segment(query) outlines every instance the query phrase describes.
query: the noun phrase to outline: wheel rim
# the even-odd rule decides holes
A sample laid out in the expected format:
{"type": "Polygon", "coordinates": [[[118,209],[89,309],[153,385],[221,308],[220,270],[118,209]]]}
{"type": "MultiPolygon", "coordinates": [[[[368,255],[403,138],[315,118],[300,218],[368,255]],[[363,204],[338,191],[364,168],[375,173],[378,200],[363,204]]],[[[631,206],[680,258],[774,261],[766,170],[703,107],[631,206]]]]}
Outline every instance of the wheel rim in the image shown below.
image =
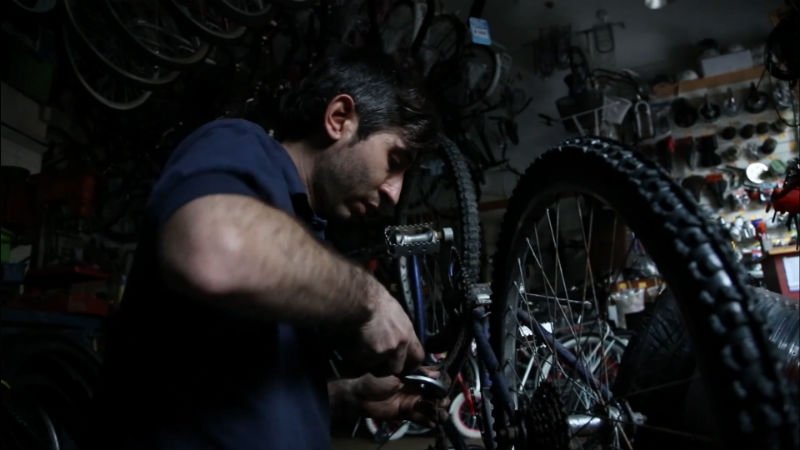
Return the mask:
{"type": "Polygon", "coordinates": [[[150,64],[131,57],[117,34],[108,27],[106,20],[97,8],[92,8],[78,0],[65,0],[64,4],[66,12],[75,33],[92,52],[105,64],[112,70],[131,80],[147,86],[161,86],[172,82],[179,76],[180,72],[173,70],[169,70],[154,64],[150,64]]]}
{"type": "Polygon", "coordinates": [[[134,85],[129,81],[113,76],[106,72],[97,64],[87,60],[86,56],[72,46],[68,30],[65,28],[63,34],[66,53],[73,71],[81,85],[85,88],[90,95],[106,107],[120,111],[128,111],[141,106],[151,97],[152,91],[142,89],[134,85]]]}
{"type": "MultiPolygon", "coordinates": [[[[574,353],[580,363],[585,364],[606,388],[610,388],[614,378],[614,363],[618,364],[623,351],[614,340],[612,328],[607,319],[606,306],[597,287],[601,277],[596,272],[602,264],[588,255],[583,262],[565,261],[560,254],[562,245],[592,249],[596,244],[595,208],[601,206],[586,195],[570,198],[558,197],[554,206],[547,205],[540,216],[533,210],[531,216],[539,216],[536,220],[525,219],[526,224],[534,223],[529,234],[524,236],[525,250],[516,259],[516,269],[511,278],[515,298],[510,304],[515,311],[523,310],[556,336],[566,348],[574,353]],[[575,230],[565,216],[572,210],[580,223],[589,222],[593,228],[575,230]],[[584,243],[563,242],[565,225],[578,234],[584,243]]],[[[505,369],[517,396],[530,396],[545,381],[553,383],[559,391],[564,412],[569,416],[585,415],[607,419],[606,415],[596,415],[598,410],[608,412],[613,406],[597,390],[580,380],[574,369],[561,362],[554,348],[535,339],[529,324],[523,323],[517,315],[508,314],[509,330],[516,330],[515,336],[506,339],[504,354],[509,355],[505,369]]],[[[632,439],[623,425],[615,425],[609,448],[625,448],[632,439]]],[[[593,436],[579,437],[585,430],[577,428],[570,435],[570,443],[576,448],[595,448],[598,443],[593,436]]],[[[620,222],[615,222],[611,229],[617,229],[620,222]]],[[[620,232],[611,234],[616,237],[620,232]]]]}
{"type": "Polygon", "coordinates": [[[188,34],[181,29],[171,15],[154,0],[144,1],[120,0],[105,0],[113,17],[124,29],[128,36],[132,40],[151,57],[157,61],[179,67],[196,64],[202,61],[210,50],[210,46],[196,35],[188,34]]]}

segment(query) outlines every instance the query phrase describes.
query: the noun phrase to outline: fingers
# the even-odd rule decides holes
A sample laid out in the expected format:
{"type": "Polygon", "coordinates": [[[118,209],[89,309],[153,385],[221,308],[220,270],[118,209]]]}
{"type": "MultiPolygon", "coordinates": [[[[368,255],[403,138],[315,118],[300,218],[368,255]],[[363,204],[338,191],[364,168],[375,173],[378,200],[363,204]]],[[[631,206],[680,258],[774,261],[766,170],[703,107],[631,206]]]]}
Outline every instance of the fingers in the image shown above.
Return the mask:
{"type": "Polygon", "coordinates": [[[362,337],[365,349],[372,354],[361,360],[371,372],[377,375],[400,374],[418,366],[424,358],[424,350],[416,335],[411,321],[396,301],[392,298],[375,311],[372,318],[361,329],[362,337]]]}
{"type": "Polygon", "coordinates": [[[420,366],[416,369],[423,374],[432,378],[439,378],[442,372],[441,373],[438,367],[439,366],[420,366]]]}
{"type": "Polygon", "coordinates": [[[403,370],[407,364],[407,346],[402,346],[402,345],[396,349],[395,356],[390,362],[391,369],[393,374],[398,375],[403,372],[403,370]]]}
{"type": "Polygon", "coordinates": [[[413,334],[408,347],[408,356],[405,365],[405,369],[410,369],[418,367],[420,363],[424,360],[424,350],[422,345],[415,335],[413,334]]]}
{"type": "Polygon", "coordinates": [[[400,375],[418,367],[420,362],[410,357],[409,352],[410,344],[401,344],[385,355],[378,355],[378,359],[373,359],[374,362],[370,372],[376,376],[383,377],[390,375],[400,375]],[[384,360],[379,358],[383,356],[384,360]]]}

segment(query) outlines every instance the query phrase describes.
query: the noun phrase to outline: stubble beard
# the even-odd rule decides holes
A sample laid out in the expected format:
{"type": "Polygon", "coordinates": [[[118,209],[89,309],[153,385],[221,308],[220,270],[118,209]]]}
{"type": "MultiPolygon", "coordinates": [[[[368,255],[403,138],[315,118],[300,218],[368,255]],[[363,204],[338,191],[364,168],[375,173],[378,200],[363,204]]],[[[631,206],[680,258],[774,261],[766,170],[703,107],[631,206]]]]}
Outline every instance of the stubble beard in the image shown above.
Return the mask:
{"type": "Polygon", "coordinates": [[[340,217],[346,214],[345,211],[349,211],[345,202],[365,189],[369,179],[368,169],[363,162],[354,157],[352,145],[345,148],[331,152],[323,152],[318,161],[312,186],[317,214],[325,218],[340,217]]]}

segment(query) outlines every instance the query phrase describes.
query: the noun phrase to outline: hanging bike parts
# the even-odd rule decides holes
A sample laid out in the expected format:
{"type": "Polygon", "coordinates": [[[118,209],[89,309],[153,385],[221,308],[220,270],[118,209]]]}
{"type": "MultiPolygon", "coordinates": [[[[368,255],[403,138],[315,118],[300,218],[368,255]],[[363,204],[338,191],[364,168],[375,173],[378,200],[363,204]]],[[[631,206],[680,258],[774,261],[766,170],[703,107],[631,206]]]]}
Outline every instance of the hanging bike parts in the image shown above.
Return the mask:
{"type": "Polygon", "coordinates": [[[654,123],[653,125],[652,112],[649,103],[643,100],[640,100],[634,104],[634,108],[633,110],[635,115],[636,133],[639,139],[647,139],[655,136],[654,123]]]}

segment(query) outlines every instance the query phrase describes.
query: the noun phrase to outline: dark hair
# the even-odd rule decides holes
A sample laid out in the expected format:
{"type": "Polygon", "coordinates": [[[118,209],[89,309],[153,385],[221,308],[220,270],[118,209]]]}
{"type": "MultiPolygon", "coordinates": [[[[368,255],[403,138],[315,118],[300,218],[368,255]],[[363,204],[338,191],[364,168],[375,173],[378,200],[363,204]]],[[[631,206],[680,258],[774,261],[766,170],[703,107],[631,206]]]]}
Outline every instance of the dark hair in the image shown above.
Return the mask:
{"type": "Polygon", "coordinates": [[[402,70],[397,62],[388,55],[370,50],[352,50],[348,49],[325,59],[312,70],[293,91],[283,99],[275,136],[281,140],[311,140],[316,142],[324,138],[323,117],[328,104],[336,95],[347,94],[353,97],[359,122],[357,133],[358,139],[363,140],[375,132],[391,129],[399,130],[408,148],[415,150],[422,150],[432,147],[437,139],[438,121],[419,81],[411,70],[402,70]]]}

